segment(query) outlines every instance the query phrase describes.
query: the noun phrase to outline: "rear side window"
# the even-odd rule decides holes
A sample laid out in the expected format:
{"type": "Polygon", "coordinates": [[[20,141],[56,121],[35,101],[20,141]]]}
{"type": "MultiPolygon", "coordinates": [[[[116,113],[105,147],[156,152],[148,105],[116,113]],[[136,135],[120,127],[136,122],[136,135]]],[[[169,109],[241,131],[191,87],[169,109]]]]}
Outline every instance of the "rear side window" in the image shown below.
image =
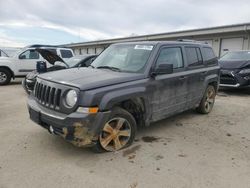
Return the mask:
{"type": "Polygon", "coordinates": [[[160,64],[173,64],[173,68],[179,68],[183,67],[183,61],[181,48],[177,47],[171,47],[169,48],[163,48],[160,52],[159,56],[157,60],[156,65],[157,67],[160,64]]]}
{"type": "Polygon", "coordinates": [[[73,57],[73,55],[71,51],[69,50],[60,50],[61,56],[63,58],[69,58],[73,57]]]}
{"type": "Polygon", "coordinates": [[[186,54],[189,68],[190,67],[199,66],[203,64],[201,53],[200,48],[196,47],[187,47],[185,48],[186,50],[186,54]]]}
{"type": "Polygon", "coordinates": [[[216,59],[216,57],[212,49],[213,48],[205,47],[203,48],[204,54],[204,60],[208,62],[208,63],[213,62],[214,59],[216,59]]]}

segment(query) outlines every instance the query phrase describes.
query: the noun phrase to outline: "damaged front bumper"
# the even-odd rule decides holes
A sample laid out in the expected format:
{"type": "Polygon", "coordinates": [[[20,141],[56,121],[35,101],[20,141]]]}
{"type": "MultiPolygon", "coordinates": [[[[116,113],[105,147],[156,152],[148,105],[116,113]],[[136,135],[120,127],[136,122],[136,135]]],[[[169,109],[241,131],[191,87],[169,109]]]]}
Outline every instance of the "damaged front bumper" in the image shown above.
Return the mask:
{"type": "Polygon", "coordinates": [[[248,76],[241,75],[232,71],[228,70],[221,70],[220,79],[220,87],[230,87],[235,88],[244,87],[250,85],[250,77],[248,76]]]}
{"type": "Polygon", "coordinates": [[[68,115],[57,112],[44,107],[38,104],[35,99],[31,96],[29,96],[28,101],[28,107],[30,118],[33,121],[49,131],[51,133],[53,133],[62,137],[67,141],[79,147],[85,147],[92,146],[97,143],[99,133],[102,129],[102,127],[107,120],[109,116],[110,112],[109,111],[103,112],[99,112],[95,114],[86,114],[75,112],[68,115]]]}

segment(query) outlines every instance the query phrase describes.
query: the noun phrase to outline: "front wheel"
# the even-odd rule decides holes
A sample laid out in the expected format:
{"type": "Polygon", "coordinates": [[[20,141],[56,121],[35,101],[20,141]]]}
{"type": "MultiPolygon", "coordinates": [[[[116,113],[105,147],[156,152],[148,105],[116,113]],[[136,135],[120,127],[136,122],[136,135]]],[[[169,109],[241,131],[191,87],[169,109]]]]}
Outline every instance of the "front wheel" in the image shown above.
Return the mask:
{"type": "Polygon", "coordinates": [[[11,79],[11,74],[8,70],[4,68],[0,68],[0,85],[6,85],[10,83],[11,79]]]}
{"type": "Polygon", "coordinates": [[[213,107],[215,100],[216,92],[214,86],[210,85],[209,85],[206,90],[204,95],[197,110],[199,113],[206,114],[210,113],[213,107]]]}
{"type": "Polygon", "coordinates": [[[136,122],[133,116],[127,111],[119,107],[115,107],[111,112],[110,118],[105,123],[100,134],[99,135],[97,144],[95,145],[93,149],[97,152],[112,151],[117,151],[131,145],[134,140],[136,132],[136,122]]]}

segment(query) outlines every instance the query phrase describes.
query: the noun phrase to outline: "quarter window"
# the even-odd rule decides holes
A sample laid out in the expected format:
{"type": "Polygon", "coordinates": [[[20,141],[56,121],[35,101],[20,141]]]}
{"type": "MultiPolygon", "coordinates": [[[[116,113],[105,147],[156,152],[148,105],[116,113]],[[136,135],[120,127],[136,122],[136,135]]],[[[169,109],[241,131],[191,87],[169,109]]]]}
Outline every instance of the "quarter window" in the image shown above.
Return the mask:
{"type": "Polygon", "coordinates": [[[64,58],[69,58],[73,57],[73,55],[71,51],[69,50],[60,50],[61,54],[61,57],[64,58]]]}
{"type": "Polygon", "coordinates": [[[193,66],[198,66],[203,64],[201,53],[200,48],[194,47],[188,47],[184,48],[186,49],[186,54],[187,58],[188,66],[192,67],[193,66]]]}
{"type": "Polygon", "coordinates": [[[179,68],[183,67],[183,61],[181,48],[177,47],[173,47],[175,48],[166,48],[162,49],[157,60],[156,65],[157,67],[160,64],[173,64],[173,68],[179,68]]]}
{"type": "Polygon", "coordinates": [[[210,61],[216,58],[216,57],[212,49],[213,48],[208,48],[207,47],[203,48],[204,50],[204,58],[206,61],[210,61]]]}
{"type": "Polygon", "coordinates": [[[39,53],[36,51],[32,50],[28,50],[24,52],[19,56],[19,59],[39,59],[39,53]]]}

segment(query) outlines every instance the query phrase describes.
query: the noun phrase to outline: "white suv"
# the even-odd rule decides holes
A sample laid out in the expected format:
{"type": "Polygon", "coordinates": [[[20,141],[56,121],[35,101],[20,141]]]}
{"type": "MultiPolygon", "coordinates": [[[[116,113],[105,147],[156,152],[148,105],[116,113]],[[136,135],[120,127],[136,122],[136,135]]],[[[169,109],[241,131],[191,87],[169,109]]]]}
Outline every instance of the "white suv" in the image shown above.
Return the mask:
{"type": "Polygon", "coordinates": [[[24,48],[19,51],[12,57],[1,57],[0,60],[0,85],[6,85],[10,83],[11,79],[15,79],[17,77],[24,77],[30,72],[36,69],[36,65],[38,61],[42,61],[47,62],[47,66],[50,67],[51,65],[36,51],[34,50],[37,48],[41,48],[46,49],[55,53],[63,59],[65,60],[74,56],[73,50],[72,49],[53,46],[36,45],[32,45],[24,48]]]}

